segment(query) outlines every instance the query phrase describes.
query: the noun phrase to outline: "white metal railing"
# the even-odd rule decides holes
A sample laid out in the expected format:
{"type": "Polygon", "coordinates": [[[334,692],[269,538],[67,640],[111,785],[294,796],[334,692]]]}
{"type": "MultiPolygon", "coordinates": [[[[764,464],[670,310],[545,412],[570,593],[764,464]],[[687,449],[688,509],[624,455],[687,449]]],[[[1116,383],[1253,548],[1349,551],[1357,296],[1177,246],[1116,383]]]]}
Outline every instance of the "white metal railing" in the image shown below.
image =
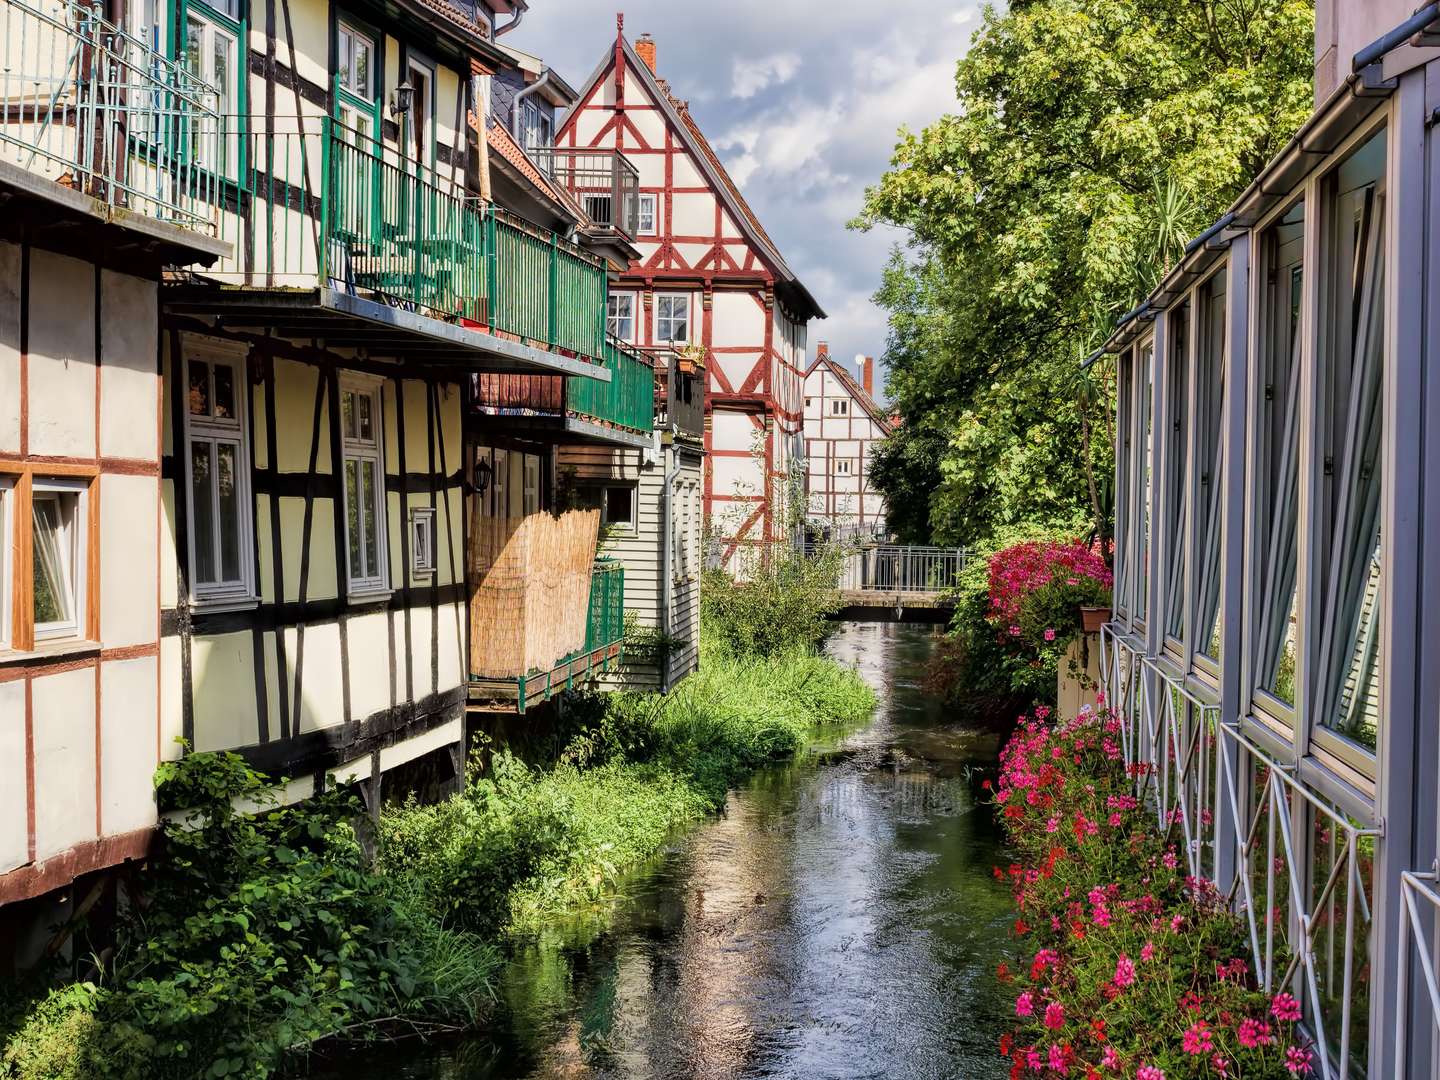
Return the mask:
{"type": "MultiPolygon", "coordinates": [[[[1374,845],[1381,831],[1359,825],[1300,779],[1292,767],[1275,761],[1235,723],[1221,719],[1219,706],[1202,698],[1112,623],[1101,631],[1101,671],[1106,703],[1120,719],[1124,759],[1134,776],[1137,795],[1154,813],[1161,832],[1179,831],[1191,875],[1212,881],[1245,922],[1254,978],[1267,993],[1287,989],[1301,997],[1322,1080],[1342,1080],[1365,1071],[1355,1058],[1367,1049],[1355,1041],[1368,1022],[1368,961],[1374,845]]],[[[1440,1017],[1440,994],[1432,998],[1440,1017]]]]}
{"type": "Polygon", "coordinates": [[[881,544],[864,546],[846,555],[838,587],[848,591],[871,591],[893,593],[935,593],[956,587],[970,554],[962,549],[881,544]]]}
{"type": "Polygon", "coordinates": [[[1413,979],[1412,957],[1418,958],[1425,989],[1433,1036],[1440,1033],[1440,985],[1437,981],[1435,961],[1437,932],[1440,928],[1440,874],[1433,870],[1427,873],[1408,871],[1401,874],[1401,916],[1399,926],[1399,953],[1395,1031],[1395,1043],[1398,1053],[1403,1055],[1411,1040],[1409,988],[1413,979]]]}
{"type": "Polygon", "coordinates": [[[209,201],[196,182],[219,155],[218,90],[102,18],[103,7],[66,0],[0,0],[0,158],[119,208],[208,233],[213,232],[209,201]]]}

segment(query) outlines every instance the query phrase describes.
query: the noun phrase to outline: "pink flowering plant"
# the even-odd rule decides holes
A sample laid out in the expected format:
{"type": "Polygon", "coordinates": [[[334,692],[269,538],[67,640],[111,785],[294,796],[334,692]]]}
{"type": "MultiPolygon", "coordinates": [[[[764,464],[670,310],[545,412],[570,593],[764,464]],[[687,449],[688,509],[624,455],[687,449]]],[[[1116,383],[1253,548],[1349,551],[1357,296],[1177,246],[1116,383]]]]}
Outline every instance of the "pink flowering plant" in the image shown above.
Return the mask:
{"type": "Polygon", "coordinates": [[[1254,980],[1245,928],[1210,881],[1188,876],[1183,854],[1136,797],[1134,780],[1147,768],[1122,761],[1119,720],[1103,707],[1062,722],[1043,707],[1022,721],[1003,753],[995,797],[1017,862],[995,874],[1011,883],[1018,912],[1014,928],[1032,959],[1022,971],[1001,966],[999,976],[1014,994],[1015,1027],[1001,1038],[1000,1051],[1011,1063],[1012,1080],[1032,1075],[1163,1080],[1198,1077],[1291,1078],[1309,1076],[1318,1069],[1313,1049],[1298,1031],[1301,1004],[1286,991],[1265,993],[1254,980]]]}
{"type": "Polygon", "coordinates": [[[1016,646],[1057,656],[1081,629],[1080,607],[1109,607],[1113,576],[1099,552],[1079,541],[1030,541],[1012,545],[995,553],[989,560],[989,623],[1016,646]]]}

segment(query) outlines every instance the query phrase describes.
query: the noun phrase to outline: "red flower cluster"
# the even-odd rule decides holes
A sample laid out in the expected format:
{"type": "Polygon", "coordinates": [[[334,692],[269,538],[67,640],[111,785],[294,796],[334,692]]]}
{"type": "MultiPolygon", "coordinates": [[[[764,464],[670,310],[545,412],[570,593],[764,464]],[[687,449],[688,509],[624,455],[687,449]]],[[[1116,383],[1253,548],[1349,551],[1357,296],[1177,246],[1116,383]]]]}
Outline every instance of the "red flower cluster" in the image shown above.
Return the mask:
{"type": "Polygon", "coordinates": [[[1015,928],[1032,950],[1028,964],[998,973],[1014,996],[1014,1028],[1001,1039],[1001,1052],[1010,1062],[1012,1080],[1061,1077],[1179,1080],[1186,1077],[1257,1077],[1289,1080],[1312,1073],[1316,1051],[1298,1033],[1303,1005],[1288,993],[1266,994],[1253,977],[1249,936],[1211,881],[1192,876],[1173,837],[1156,831],[1152,785],[1136,794],[1148,773],[1127,768],[1118,751],[1120,720],[1104,709],[1053,722],[1047,709],[1023,719],[1003,753],[994,797],[1018,860],[995,875],[1011,887],[1019,913],[1015,928]]]}
{"type": "Polygon", "coordinates": [[[990,620],[998,625],[1012,629],[1012,634],[1018,637],[1024,601],[1034,592],[1053,581],[1076,585],[1088,579],[1110,590],[1114,577],[1099,552],[1078,541],[1020,543],[995,553],[989,561],[990,620]]]}

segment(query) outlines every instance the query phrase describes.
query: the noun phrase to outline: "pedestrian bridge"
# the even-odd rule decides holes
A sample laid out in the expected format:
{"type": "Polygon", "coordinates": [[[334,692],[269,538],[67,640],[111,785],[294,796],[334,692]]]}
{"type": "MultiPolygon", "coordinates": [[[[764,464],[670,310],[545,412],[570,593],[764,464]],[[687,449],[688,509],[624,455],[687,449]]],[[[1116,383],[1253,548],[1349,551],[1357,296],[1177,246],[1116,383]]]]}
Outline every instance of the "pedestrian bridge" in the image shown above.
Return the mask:
{"type": "Polygon", "coordinates": [[[837,618],[889,621],[948,622],[953,606],[953,592],[970,555],[964,549],[870,543],[845,555],[839,582],[843,606],[837,618]]]}

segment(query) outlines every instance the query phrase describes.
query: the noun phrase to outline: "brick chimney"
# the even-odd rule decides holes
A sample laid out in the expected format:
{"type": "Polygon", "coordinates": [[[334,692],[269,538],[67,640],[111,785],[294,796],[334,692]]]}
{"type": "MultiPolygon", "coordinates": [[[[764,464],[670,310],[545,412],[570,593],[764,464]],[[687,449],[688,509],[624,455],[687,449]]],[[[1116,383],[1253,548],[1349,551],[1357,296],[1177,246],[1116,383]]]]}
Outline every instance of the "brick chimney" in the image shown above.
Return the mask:
{"type": "Polygon", "coordinates": [[[829,347],[827,341],[820,341],[817,343],[816,356],[816,360],[828,358],[829,354],[829,347]]]}
{"type": "Polygon", "coordinates": [[[652,74],[656,74],[656,45],[652,36],[644,32],[634,44],[635,52],[650,70],[652,74]]]}
{"type": "Polygon", "coordinates": [[[868,396],[874,397],[874,357],[864,355],[861,366],[862,385],[868,396]]]}

